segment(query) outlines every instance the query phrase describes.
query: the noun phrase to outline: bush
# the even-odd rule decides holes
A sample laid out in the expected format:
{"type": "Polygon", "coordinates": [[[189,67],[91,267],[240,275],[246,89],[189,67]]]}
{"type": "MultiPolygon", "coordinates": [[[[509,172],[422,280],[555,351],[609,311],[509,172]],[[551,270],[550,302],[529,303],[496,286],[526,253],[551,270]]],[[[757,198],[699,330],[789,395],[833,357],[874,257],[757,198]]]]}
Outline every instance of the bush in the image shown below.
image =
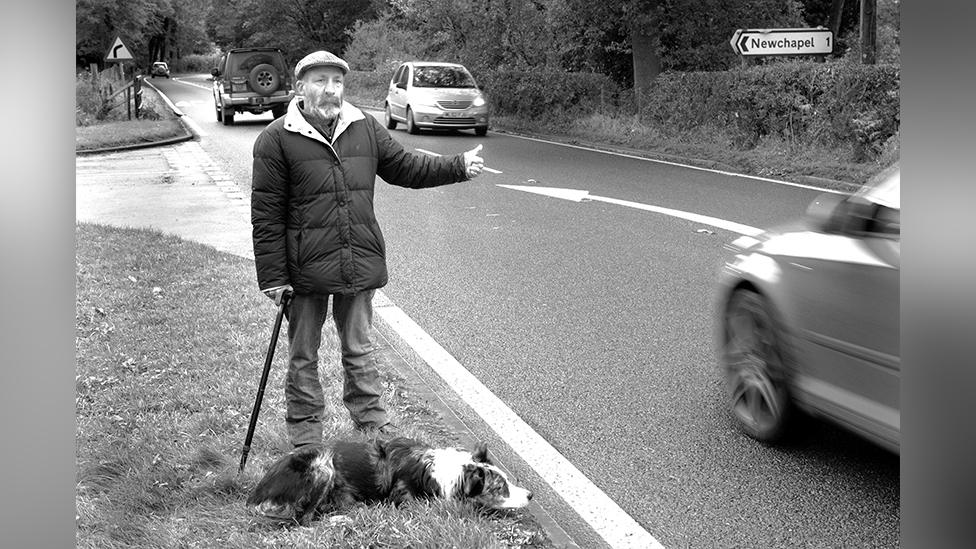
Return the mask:
{"type": "Polygon", "coordinates": [[[216,67],[219,59],[219,54],[210,54],[206,55],[198,54],[194,54],[179,58],[171,67],[172,72],[193,73],[204,73],[209,74],[212,68],[216,67]]]}
{"type": "Polygon", "coordinates": [[[488,72],[478,79],[489,97],[489,104],[495,114],[542,119],[563,118],[590,114],[614,106],[619,90],[609,77],[595,73],[569,73],[556,71],[536,70],[527,71],[502,69],[488,72]]]}
{"type": "Polygon", "coordinates": [[[696,72],[666,73],[659,76],[643,103],[640,114],[642,121],[674,134],[695,130],[704,131],[717,127],[725,131],[736,148],[750,149],[767,136],[778,138],[794,147],[815,144],[829,147],[851,145],[856,161],[876,158],[900,128],[899,67],[891,65],[867,65],[843,63],[782,62],[722,72],[696,72]]]}

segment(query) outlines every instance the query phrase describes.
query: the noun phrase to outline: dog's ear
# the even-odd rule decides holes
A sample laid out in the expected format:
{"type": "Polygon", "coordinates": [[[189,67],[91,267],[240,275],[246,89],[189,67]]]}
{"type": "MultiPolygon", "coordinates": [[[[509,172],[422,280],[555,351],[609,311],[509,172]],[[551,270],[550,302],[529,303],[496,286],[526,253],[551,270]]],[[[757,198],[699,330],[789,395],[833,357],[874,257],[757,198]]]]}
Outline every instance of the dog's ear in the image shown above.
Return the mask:
{"type": "Polygon", "coordinates": [[[474,450],[472,454],[473,461],[477,463],[485,463],[489,464],[491,463],[488,457],[488,453],[487,444],[483,442],[478,442],[475,446],[474,450]]]}
{"type": "Polygon", "coordinates": [[[485,473],[482,467],[467,465],[464,469],[462,484],[462,492],[465,497],[471,497],[476,496],[482,493],[484,488],[485,473]]]}

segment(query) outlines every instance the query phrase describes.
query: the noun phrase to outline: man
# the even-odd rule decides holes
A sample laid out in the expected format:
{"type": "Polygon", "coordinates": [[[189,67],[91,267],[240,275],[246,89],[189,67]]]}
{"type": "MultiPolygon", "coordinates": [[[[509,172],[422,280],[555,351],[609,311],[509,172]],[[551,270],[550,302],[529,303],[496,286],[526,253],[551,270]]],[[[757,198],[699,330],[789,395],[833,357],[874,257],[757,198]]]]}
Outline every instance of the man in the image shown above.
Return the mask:
{"type": "Polygon", "coordinates": [[[254,251],[259,288],[279,304],[290,296],[288,315],[289,366],[286,381],[286,427],[293,446],[321,442],[324,396],[317,369],[322,330],[331,296],[333,316],[340,341],[344,380],[343,400],[357,429],[388,435],[395,431],[385,408],[370,335],[373,291],[388,282],[384,240],[373,211],[373,186],[377,175],[390,184],[413,188],[431,187],[472,179],[483,170],[480,147],[452,157],[435,157],[407,152],[379,122],[343,100],[344,80],[349,68],[345,61],[327,51],[316,51],[299,60],[295,69],[296,99],[290,103],[286,114],[265,127],[253,147],[252,218],[254,251]]]}

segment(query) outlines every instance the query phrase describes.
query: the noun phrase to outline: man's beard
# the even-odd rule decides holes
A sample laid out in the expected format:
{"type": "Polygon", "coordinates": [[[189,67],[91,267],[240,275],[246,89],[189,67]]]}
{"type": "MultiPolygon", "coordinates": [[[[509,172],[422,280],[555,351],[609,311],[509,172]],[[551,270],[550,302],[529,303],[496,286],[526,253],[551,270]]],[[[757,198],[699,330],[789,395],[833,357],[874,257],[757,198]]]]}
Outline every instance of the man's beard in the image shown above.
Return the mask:
{"type": "Polygon", "coordinates": [[[305,111],[310,115],[321,120],[331,120],[337,117],[341,109],[341,99],[333,99],[325,100],[313,105],[306,97],[305,104],[305,111]]]}

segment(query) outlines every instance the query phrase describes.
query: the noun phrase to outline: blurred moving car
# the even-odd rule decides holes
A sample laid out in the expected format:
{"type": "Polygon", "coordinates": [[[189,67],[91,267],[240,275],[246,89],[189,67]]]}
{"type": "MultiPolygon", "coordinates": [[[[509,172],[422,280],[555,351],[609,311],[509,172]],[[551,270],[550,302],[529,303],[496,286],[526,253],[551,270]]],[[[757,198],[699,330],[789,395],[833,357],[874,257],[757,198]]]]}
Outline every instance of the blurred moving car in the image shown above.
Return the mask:
{"type": "Polygon", "coordinates": [[[149,73],[150,77],[162,76],[168,78],[170,77],[170,70],[166,62],[154,62],[151,67],[149,73]]]}
{"type": "Polygon", "coordinates": [[[217,67],[212,69],[213,81],[212,89],[217,120],[226,125],[232,125],[236,113],[248,112],[258,114],[271,110],[274,118],[282,117],[287,110],[287,106],[293,97],[292,79],[281,50],[277,48],[263,47],[230,49],[220,57],[217,67]]]}
{"type": "Polygon", "coordinates": [[[416,134],[421,128],[458,129],[473,129],[478,136],[486,135],[489,124],[488,107],[484,96],[472,76],[464,66],[458,64],[434,62],[407,62],[399,66],[391,80],[385,103],[385,120],[387,129],[395,129],[399,122],[405,123],[409,133],[416,134]]]}
{"type": "Polygon", "coordinates": [[[742,236],[730,245],[736,255],[724,265],[720,276],[718,298],[718,351],[732,416],[739,429],[761,441],[772,443],[784,436],[796,409],[828,419],[896,453],[900,453],[900,294],[900,169],[897,164],[883,171],[851,196],[824,193],[811,204],[804,219],[791,226],[772,229],[756,237],[742,236]]]}

